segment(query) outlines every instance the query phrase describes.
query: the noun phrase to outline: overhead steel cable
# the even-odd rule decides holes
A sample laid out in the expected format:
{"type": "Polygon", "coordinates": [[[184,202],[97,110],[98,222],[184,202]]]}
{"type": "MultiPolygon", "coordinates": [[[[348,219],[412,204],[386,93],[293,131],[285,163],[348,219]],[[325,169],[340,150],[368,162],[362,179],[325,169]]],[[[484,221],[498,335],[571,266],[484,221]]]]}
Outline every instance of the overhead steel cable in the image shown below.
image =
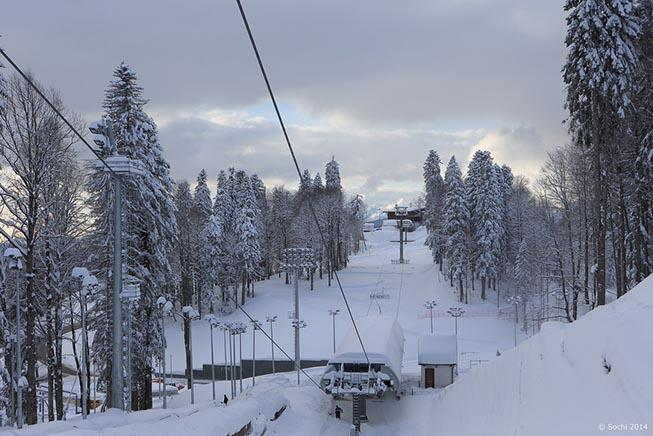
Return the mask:
{"type": "MultiPolygon", "coordinates": [[[[251,30],[249,23],[242,5],[241,0],[236,0],[237,5],[258,63],[260,70],[264,80],[287,145],[300,181],[302,180],[302,174],[284,122],[271,86],[258,49],[251,30]]],[[[370,361],[357,326],[337,272],[334,269],[333,273],[341,294],[346,306],[347,310],[363,352],[369,367],[370,361]]],[[[307,199],[310,210],[318,230],[322,244],[326,247],[326,239],[309,195],[307,199]]]]}
{"type": "Polygon", "coordinates": [[[76,135],[86,146],[102,163],[106,167],[108,171],[115,175],[114,171],[100,155],[86,140],[79,132],[39,88],[33,82],[11,58],[7,54],[1,47],[0,49],[0,53],[22,77],[37,93],[48,105],[63,121],[76,135]]]}
{"type": "MultiPolygon", "coordinates": [[[[113,176],[118,176],[115,172],[97,150],[91,146],[88,142],[39,88],[22,70],[9,56],[1,47],[0,49],[0,53],[12,66],[21,76],[38,94],[48,105],[63,121],[81,141],[100,161],[104,166],[113,176]]],[[[159,224],[161,224],[161,219],[154,214],[155,213],[146,207],[143,210],[154,220],[159,224]]],[[[175,235],[166,227],[161,225],[160,228],[173,241],[177,239],[177,235],[175,235]]]]}

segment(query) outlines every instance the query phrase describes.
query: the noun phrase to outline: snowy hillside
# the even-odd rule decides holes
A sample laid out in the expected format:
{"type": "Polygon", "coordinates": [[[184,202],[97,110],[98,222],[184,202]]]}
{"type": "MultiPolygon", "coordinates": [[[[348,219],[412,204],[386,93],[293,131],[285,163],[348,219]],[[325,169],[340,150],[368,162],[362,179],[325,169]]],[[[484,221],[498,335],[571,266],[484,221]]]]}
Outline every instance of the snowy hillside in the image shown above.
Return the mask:
{"type": "Polygon", "coordinates": [[[650,375],[653,359],[653,276],[650,276],[621,299],[593,311],[573,324],[548,323],[541,332],[494,361],[467,374],[456,383],[443,391],[432,405],[430,416],[431,428],[438,429],[438,434],[503,436],[508,435],[592,435],[611,430],[610,425],[626,425],[626,430],[631,430],[630,425],[648,424],[648,429],[640,433],[653,432],[653,379],[650,375]]]}

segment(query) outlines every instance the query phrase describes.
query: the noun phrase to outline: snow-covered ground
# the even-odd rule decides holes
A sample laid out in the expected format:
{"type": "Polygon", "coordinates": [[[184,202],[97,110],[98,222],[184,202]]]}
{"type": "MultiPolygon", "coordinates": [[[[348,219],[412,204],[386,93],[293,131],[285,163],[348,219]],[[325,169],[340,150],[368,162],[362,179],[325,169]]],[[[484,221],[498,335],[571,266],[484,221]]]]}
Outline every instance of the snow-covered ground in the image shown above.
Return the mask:
{"type": "MultiPolygon", "coordinates": [[[[497,435],[590,435],[635,429],[644,434],[653,433],[653,378],[649,376],[653,354],[653,276],[619,300],[594,311],[572,325],[547,323],[540,333],[528,339],[520,335],[521,344],[513,350],[513,322],[496,318],[496,300],[481,302],[474,298],[458,325],[461,374],[454,384],[442,390],[416,390],[417,337],[431,329],[424,301],[434,299],[438,302],[436,333],[453,334],[454,320],[446,316],[446,308],[457,306],[455,293],[437,272],[423,243],[425,235],[421,229],[411,234],[406,254],[411,264],[393,266],[389,261],[397,257],[397,232],[389,229],[367,234],[369,251],[355,258],[340,275],[355,317],[371,314],[397,315],[406,336],[403,370],[406,392],[399,401],[393,398],[368,402],[369,423],[363,425],[362,435],[497,435]],[[370,292],[384,290],[390,298],[371,303],[370,292]],[[473,361],[489,360],[479,366],[473,361]]],[[[352,409],[346,401],[338,401],[344,412],[341,422],[330,415],[335,403],[303,377],[301,386],[294,385],[295,373],[259,376],[255,388],[250,388],[251,380],[244,380],[244,392],[226,406],[213,403],[210,383],[196,386],[196,405],[190,406],[190,392],[185,391],[169,399],[169,411],[158,409],[126,415],[115,412],[94,415],[85,423],[77,417],[66,422],[35,426],[19,434],[59,435],[231,434],[250,421],[255,434],[298,435],[348,435],[352,409]],[[285,405],[285,411],[275,422],[269,419],[285,405]]],[[[302,283],[300,314],[309,324],[302,332],[302,356],[314,358],[329,358],[332,350],[330,309],[342,309],[337,319],[337,338],[341,339],[349,322],[337,287],[328,288],[325,281],[316,281],[316,291],[309,291],[306,283],[302,283]]],[[[275,325],[275,340],[292,356],[293,336],[287,313],[291,308],[293,288],[276,279],[258,284],[257,297],[244,308],[261,321],[269,314],[281,317],[275,325]]],[[[207,321],[196,321],[193,327],[195,367],[210,362],[207,321]]],[[[175,371],[183,371],[183,344],[180,326],[171,323],[166,330],[175,371]]],[[[257,339],[257,357],[269,357],[270,345],[259,332],[257,339]]],[[[228,382],[216,382],[217,400],[230,391],[228,382]]],[[[243,357],[251,357],[251,332],[244,337],[243,357]]],[[[215,333],[216,348],[221,363],[222,333],[215,333]]],[[[320,378],[321,367],[306,371],[314,379],[320,378]]],[[[246,321],[238,311],[224,320],[246,321]]]]}
{"type": "MultiPolygon", "coordinates": [[[[432,264],[430,251],[423,245],[426,234],[423,227],[408,235],[410,241],[405,248],[405,257],[410,260],[409,264],[393,265],[390,260],[398,258],[398,239],[397,229],[387,227],[380,231],[366,233],[368,251],[363,254],[353,257],[348,267],[339,273],[344,289],[355,317],[378,314],[397,316],[406,337],[404,363],[404,372],[417,372],[417,337],[430,331],[430,321],[427,310],[422,306],[426,301],[435,299],[438,305],[434,312],[435,333],[454,334],[454,320],[445,312],[452,306],[458,306],[455,292],[432,264]],[[369,295],[374,291],[387,293],[389,298],[372,302],[369,295]]],[[[300,316],[309,325],[301,331],[301,354],[303,358],[328,359],[332,354],[332,324],[328,309],[341,309],[336,318],[336,336],[338,344],[351,324],[338,288],[334,282],[329,288],[326,279],[315,281],[315,291],[310,291],[308,282],[300,281],[300,316]]],[[[467,313],[458,321],[460,367],[464,370],[478,361],[496,358],[496,351],[512,348],[514,344],[513,322],[497,318],[495,294],[490,292],[490,300],[482,302],[477,297],[466,307],[467,313]]],[[[293,357],[294,337],[288,312],[293,309],[293,287],[276,278],[256,284],[256,298],[247,302],[244,308],[253,317],[263,322],[264,327],[269,333],[269,324],[265,322],[266,316],[278,315],[279,319],[274,325],[274,339],[293,357]]],[[[166,335],[168,340],[167,359],[168,371],[170,367],[170,354],[175,372],[181,372],[185,369],[182,323],[172,323],[167,326],[166,335]]],[[[193,323],[193,343],[194,367],[199,368],[205,363],[210,363],[209,326],[206,321],[198,320],[193,323]]],[[[259,331],[256,343],[256,358],[271,358],[270,342],[259,331]]],[[[224,359],[222,331],[214,331],[216,363],[222,363],[224,359]]],[[[243,336],[243,358],[251,358],[252,340],[251,331],[243,336]]],[[[244,314],[238,311],[221,320],[228,321],[248,321],[244,314]]],[[[275,358],[280,358],[281,353],[275,350],[275,358]]]]}

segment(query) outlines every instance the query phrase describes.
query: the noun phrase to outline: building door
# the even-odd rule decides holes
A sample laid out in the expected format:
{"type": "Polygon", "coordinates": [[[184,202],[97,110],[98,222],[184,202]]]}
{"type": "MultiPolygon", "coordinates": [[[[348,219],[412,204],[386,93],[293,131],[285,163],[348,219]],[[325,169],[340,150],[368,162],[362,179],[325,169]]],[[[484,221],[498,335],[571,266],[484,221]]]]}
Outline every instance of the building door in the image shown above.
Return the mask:
{"type": "Polygon", "coordinates": [[[425,388],[434,388],[435,386],[435,373],[434,368],[430,367],[431,368],[427,367],[426,369],[425,367],[425,388]]]}

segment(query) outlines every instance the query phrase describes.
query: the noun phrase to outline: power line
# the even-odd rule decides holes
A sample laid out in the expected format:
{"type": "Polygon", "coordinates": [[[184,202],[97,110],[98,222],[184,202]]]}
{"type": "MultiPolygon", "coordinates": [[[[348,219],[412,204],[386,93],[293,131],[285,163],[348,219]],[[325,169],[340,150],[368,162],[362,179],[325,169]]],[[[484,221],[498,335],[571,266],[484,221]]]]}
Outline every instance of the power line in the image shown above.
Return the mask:
{"type": "Polygon", "coordinates": [[[115,173],[107,163],[100,155],[86,140],[58,109],[44,94],[22,70],[7,54],[1,47],[0,49],[0,53],[22,77],[38,94],[77,136],[97,158],[101,161],[108,171],[115,175],[115,173]]]}
{"type": "MultiPolygon", "coordinates": [[[[260,55],[244,10],[240,0],[236,0],[244,24],[251,44],[273,105],[296,170],[301,182],[302,174],[281,114],[260,55]]],[[[355,321],[348,301],[345,294],[340,280],[337,271],[333,272],[341,294],[346,306],[347,310],[363,352],[369,366],[370,362],[359,331],[355,321]]],[[[326,239],[309,195],[307,199],[310,211],[315,221],[320,237],[322,244],[326,247],[326,239]]]]}

